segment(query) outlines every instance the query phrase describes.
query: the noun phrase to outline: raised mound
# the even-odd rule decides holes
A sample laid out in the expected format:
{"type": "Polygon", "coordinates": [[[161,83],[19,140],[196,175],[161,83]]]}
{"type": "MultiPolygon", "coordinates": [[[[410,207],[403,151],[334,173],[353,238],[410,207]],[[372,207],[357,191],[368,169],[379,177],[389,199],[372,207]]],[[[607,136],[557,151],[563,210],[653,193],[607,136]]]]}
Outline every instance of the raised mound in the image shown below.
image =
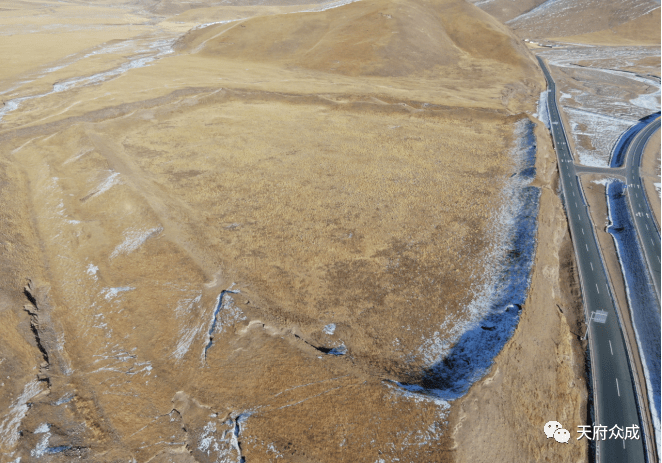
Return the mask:
{"type": "Polygon", "coordinates": [[[470,4],[457,0],[378,0],[357,2],[324,11],[260,17],[241,22],[217,25],[191,32],[180,41],[179,49],[223,58],[276,63],[287,66],[352,75],[396,76],[433,75],[450,66],[470,67],[476,61],[488,62],[497,65],[499,69],[507,68],[531,70],[536,67],[528,51],[510,31],[492,17],[470,4]]]}

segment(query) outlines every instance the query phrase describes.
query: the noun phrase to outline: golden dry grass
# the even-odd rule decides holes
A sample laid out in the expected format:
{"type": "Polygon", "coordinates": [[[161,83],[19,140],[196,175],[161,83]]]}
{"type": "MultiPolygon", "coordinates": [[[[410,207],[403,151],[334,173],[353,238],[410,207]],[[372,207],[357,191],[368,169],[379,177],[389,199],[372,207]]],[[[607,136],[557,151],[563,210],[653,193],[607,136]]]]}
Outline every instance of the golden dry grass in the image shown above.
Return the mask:
{"type": "Polygon", "coordinates": [[[372,1],[358,2],[321,12],[290,14],[276,17],[268,16],[251,19],[235,24],[225,24],[194,31],[185,36],[179,45],[180,50],[195,50],[214,57],[270,63],[349,75],[373,75],[395,77],[430,73],[439,74],[443,67],[451,68],[463,64],[468,68],[471,61],[495,61],[494,65],[516,72],[531,73],[534,66],[522,44],[509,33],[505,27],[486,14],[469,4],[439,0],[433,2],[403,1],[372,1]]]}
{"type": "MultiPolygon", "coordinates": [[[[32,276],[44,332],[50,363],[41,372],[51,380],[51,397],[36,402],[21,426],[32,431],[43,419],[55,423],[51,445],[79,442],[85,457],[112,460],[207,461],[200,448],[206,425],[222,426],[241,412],[253,412],[242,432],[242,449],[248,461],[267,461],[279,454],[291,461],[373,461],[383,456],[411,461],[447,461],[453,457],[445,430],[447,409],[443,404],[398,392],[383,380],[415,380],[426,361],[421,345],[463,323],[463,311],[484,276],[485,255],[495,244],[492,229],[496,212],[504,204],[503,187],[515,170],[511,154],[514,122],[533,109],[543,81],[530,54],[507,29],[474,7],[457,1],[407,2],[358,2],[328,11],[263,17],[195,30],[182,39],[175,54],[106,82],[27,101],[3,119],[1,151],[10,169],[3,178],[28,204],[1,229],[34,230],[24,237],[37,256],[7,255],[6,268],[19,261],[10,294],[22,301],[21,282],[32,276]],[[219,292],[230,287],[241,291],[219,312],[212,347],[204,354],[219,292]],[[314,347],[330,348],[343,343],[349,351],[345,357],[327,356],[314,347]],[[52,406],[53,399],[71,391],[75,397],[65,408],[52,406]],[[328,322],[337,324],[333,335],[321,331],[328,322]]],[[[119,54],[81,61],[57,77],[96,72],[123,59],[119,54]]],[[[26,314],[14,306],[7,323],[23,322],[22,336],[36,343],[26,314]]],[[[26,432],[15,455],[29,455],[39,437],[26,432]]],[[[16,370],[27,376],[28,354],[16,370]]],[[[180,19],[193,21],[195,13],[183,12],[180,19]]],[[[48,87],[54,75],[33,87],[48,87]]],[[[25,350],[39,361],[35,346],[25,350]]],[[[163,27],[178,30],[173,18],[163,27]]]]}
{"type": "Polygon", "coordinates": [[[660,44],[661,30],[661,24],[660,7],[644,15],[611,28],[585,34],[573,35],[561,38],[551,39],[574,43],[602,46],[631,46],[635,45],[644,46],[652,46],[660,44]]]}

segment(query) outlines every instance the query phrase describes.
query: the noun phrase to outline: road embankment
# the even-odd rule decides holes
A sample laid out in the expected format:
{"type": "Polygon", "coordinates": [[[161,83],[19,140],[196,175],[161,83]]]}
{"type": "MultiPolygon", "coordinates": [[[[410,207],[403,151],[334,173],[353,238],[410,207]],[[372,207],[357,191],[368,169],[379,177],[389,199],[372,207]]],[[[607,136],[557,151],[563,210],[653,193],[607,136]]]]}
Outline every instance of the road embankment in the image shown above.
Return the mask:
{"type": "Polygon", "coordinates": [[[485,462],[497,454],[502,459],[516,461],[544,461],[548,459],[567,461],[586,461],[588,449],[583,441],[561,446],[546,439],[541,427],[547,421],[554,418],[562,423],[568,430],[586,422],[587,386],[585,377],[584,349],[577,334],[583,331],[583,316],[573,249],[561,200],[556,193],[558,186],[558,171],[549,133],[542,123],[538,123],[535,131],[538,150],[536,163],[537,177],[533,184],[541,188],[536,257],[532,273],[530,290],[523,308],[519,324],[513,336],[495,360],[490,373],[472,387],[468,394],[458,401],[450,416],[450,426],[452,430],[457,461],[485,462]]]}
{"type": "Polygon", "coordinates": [[[662,207],[660,196],[660,188],[661,152],[660,148],[661,144],[660,130],[657,130],[650,138],[643,152],[640,172],[647,199],[652,211],[659,230],[660,228],[660,215],[662,207]]]}

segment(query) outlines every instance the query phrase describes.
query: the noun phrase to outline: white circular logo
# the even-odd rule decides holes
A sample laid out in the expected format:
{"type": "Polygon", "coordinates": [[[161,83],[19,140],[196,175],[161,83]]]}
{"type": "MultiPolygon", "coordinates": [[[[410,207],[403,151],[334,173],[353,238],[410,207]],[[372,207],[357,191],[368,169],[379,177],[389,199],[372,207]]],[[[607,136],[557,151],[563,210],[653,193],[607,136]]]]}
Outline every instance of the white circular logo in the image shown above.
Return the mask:
{"type": "Polygon", "coordinates": [[[570,439],[570,433],[567,429],[559,428],[554,432],[553,436],[556,441],[560,443],[567,443],[570,439]]]}
{"type": "Polygon", "coordinates": [[[555,435],[554,434],[557,429],[562,429],[563,427],[559,422],[555,421],[550,421],[545,424],[544,429],[545,434],[547,438],[551,438],[555,435]]]}

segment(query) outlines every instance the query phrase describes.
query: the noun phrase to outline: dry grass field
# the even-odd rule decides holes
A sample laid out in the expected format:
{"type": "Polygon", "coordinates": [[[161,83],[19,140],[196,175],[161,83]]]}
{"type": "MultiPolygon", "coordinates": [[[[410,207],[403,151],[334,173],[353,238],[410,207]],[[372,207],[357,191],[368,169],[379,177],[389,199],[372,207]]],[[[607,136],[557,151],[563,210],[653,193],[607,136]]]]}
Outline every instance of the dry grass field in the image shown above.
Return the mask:
{"type": "MultiPolygon", "coordinates": [[[[0,397],[0,460],[89,461],[213,462],[218,461],[470,461],[456,446],[470,428],[451,433],[451,402],[398,387],[396,381],[417,384],[431,363],[438,362],[480,312],[472,312],[500,256],[516,162],[517,123],[533,112],[544,81],[530,52],[506,27],[470,4],[454,0],[376,0],[325,9],[323,5],[200,4],[96,2],[85,6],[16,1],[0,11],[0,22],[16,32],[0,39],[0,51],[6,59],[18,56],[17,66],[0,75],[4,109],[0,109],[0,250],[0,335],[2,390],[0,397]],[[35,35],[20,33],[27,23],[35,25],[35,35]]],[[[563,239],[563,220],[541,221],[540,236],[555,237],[536,261],[535,273],[555,283],[553,297],[565,301],[556,245],[563,239]]],[[[554,167],[545,133],[538,127],[538,143],[546,149],[535,185],[545,190],[540,211],[561,213],[551,188],[554,167]]],[[[581,359],[575,359],[557,373],[579,384],[577,392],[559,391],[554,400],[571,403],[568,417],[582,414],[581,359]]],[[[548,310],[543,284],[522,313],[548,310]]],[[[567,321],[554,315],[549,323],[565,335],[567,321]]],[[[485,401],[500,395],[474,387],[485,401]]],[[[535,383],[521,406],[536,400],[535,383]]]]}

